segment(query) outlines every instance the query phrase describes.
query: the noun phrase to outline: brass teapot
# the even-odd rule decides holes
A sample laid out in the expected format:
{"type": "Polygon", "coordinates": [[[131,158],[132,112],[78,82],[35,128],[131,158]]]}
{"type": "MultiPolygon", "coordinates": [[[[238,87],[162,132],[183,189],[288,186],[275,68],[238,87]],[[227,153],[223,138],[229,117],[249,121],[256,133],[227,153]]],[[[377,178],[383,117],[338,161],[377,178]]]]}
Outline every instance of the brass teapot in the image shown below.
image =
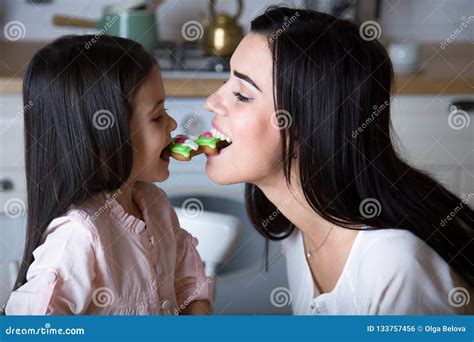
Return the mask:
{"type": "Polygon", "coordinates": [[[216,15],[215,6],[215,0],[209,0],[209,25],[205,28],[202,43],[202,48],[205,54],[210,55],[229,56],[233,53],[243,36],[243,30],[241,26],[237,24],[237,20],[242,13],[243,5],[242,0],[238,0],[238,9],[236,15],[232,17],[228,14],[224,12],[218,13],[216,15]]]}

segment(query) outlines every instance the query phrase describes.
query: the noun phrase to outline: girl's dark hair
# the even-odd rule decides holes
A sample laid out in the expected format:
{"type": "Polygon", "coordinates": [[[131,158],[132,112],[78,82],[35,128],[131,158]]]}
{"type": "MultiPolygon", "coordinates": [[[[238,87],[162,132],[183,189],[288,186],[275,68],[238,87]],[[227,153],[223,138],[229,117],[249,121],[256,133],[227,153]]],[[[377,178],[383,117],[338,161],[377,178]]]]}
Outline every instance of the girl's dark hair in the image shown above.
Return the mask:
{"type": "MultiPolygon", "coordinates": [[[[384,48],[378,41],[362,36],[355,24],[326,14],[308,10],[279,7],[272,7],[251,22],[251,32],[266,36],[273,60],[274,105],[277,113],[291,113],[291,125],[281,130],[283,166],[288,185],[293,161],[298,163],[303,193],[308,203],[318,215],[334,224],[350,229],[356,229],[362,225],[377,229],[396,228],[408,230],[432,247],[452,268],[470,284],[474,283],[472,252],[473,248],[473,210],[463,201],[425,173],[410,166],[399,158],[391,141],[390,102],[393,73],[391,62],[384,48]],[[378,215],[360,210],[360,205],[371,201],[375,204],[378,215]],[[298,159],[291,158],[296,148],[298,159]]],[[[279,211],[256,185],[246,184],[247,211],[256,229],[267,239],[280,240],[289,236],[295,227],[279,211]]]]}
{"type": "Polygon", "coordinates": [[[128,126],[132,113],[132,100],[138,88],[157,64],[153,57],[139,44],[128,39],[106,36],[83,35],[79,36],[64,36],[45,46],[34,55],[27,68],[23,81],[23,102],[31,105],[26,107],[24,122],[25,154],[28,210],[27,219],[27,235],[24,255],[15,287],[20,287],[26,280],[27,270],[33,260],[33,252],[39,244],[46,228],[53,219],[65,213],[70,205],[84,201],[94,193],[117,190],[130,175],[132,163],[132,150],[128,126]]]}

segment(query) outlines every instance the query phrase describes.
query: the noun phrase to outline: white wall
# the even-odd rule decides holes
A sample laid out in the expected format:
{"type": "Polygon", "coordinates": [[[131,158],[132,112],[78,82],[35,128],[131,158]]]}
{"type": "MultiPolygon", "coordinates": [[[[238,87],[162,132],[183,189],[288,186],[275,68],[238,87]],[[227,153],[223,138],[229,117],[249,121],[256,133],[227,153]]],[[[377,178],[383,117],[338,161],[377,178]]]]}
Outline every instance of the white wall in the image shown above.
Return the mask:
{"type": "MultiPolygon", "coordinates": [[[[398,40],[402,41],[408,38],[423,41],[438,42],[445,39],[459,27],[464,19],[474,15],[473,0],[432,0],[426,1],[404,0],[383,0],[382,5],[382,16],[380,21],[382,28],[382,36],[391,40],[398,40]]],[[[52,25],[51,19],[54,14],[63,14],[79,16],[91,19],[96,19],[100,17],[102,9],[105,5],[119,2],[119,0],[54,0],[44,4],[33,4],[25,0],[0,0],[0,29],[10,20],[19,20],[26,26],[25,40],[49,40],[65,34],[95,32],[79,29],[58,28],[52,25]]],[[[207,12],[207,0],[164,0],[162,4],[157,11],[158,27],[161,38],[165,40],[181,40],[181,26],[187,21],[201,19],[207,12]]],[[[246,31],[251,19],[262,13],[267,6],[275,4],[292,4],[299,5],[304,1],[298,0],[288,1],[280,0],[244,0],[244,11],[239,21],[246,31]]],[[[471,22],[469,27],[462,30],[460,34],[456,36],[456,42],[474,41],[474,22],[471,22]]],[[[234,13],[236,1],[226,0],[216,0],[219,9],[234,13]]],[[[4,39],[3,28],[0,34],[0,40],[4,39]]]]}
{"type": "Polygon", "coordinates": [[[423,41],[438,42],[446,39],[456,30],[463,31],[457,35],[454,42],[463,42],[474,41],[474,0],[430,0],[426,1],[404,0],[384,0],[382,3],[383,8],[381,21],[382,23],[382,36],[392,41],[402,41],[409,39],[423,41]],[[470,24],[466,27],[462,27],[462,23],[467,20],[471,16],[470,24]]]}
{"type": "MultiPolygon", "coordinates": [[[[23,0],[0,0],[0,27],[4,27],[6,23],[12,20],[22,21],[26,29],[25,40],[50,40],[65,34],[75,33],[80,34],[95,32],[87,29],[55,27],[52,23],[52,15],[61,14],[82,17],[90,19],[100,18],[103,6],[120,2],[119,0],[54,0],[49,3],[41,4],[33,4],[23,0]]],[[[161,40],[182,40],[181,33],[181,28],[184,23],[190,20],[201,20],[207,13],[207,0],[164,0],[157,11],[158,28],[161,40]]],[[[250,1],[246,0],[244,4],[244,10],[239,21],[246,32],[252,18],[262,13],[267,6],[277,4],[299,5],[301,1],[284,1],[272,0],[250,1]]],[[[226,11],[231,14],[235,13],[236,7],[236,1],[222,0],[216,0],[218,11],[226,11]]],[[[0,39],[5,39],[2,28],[0,35],[0,39]]]]}

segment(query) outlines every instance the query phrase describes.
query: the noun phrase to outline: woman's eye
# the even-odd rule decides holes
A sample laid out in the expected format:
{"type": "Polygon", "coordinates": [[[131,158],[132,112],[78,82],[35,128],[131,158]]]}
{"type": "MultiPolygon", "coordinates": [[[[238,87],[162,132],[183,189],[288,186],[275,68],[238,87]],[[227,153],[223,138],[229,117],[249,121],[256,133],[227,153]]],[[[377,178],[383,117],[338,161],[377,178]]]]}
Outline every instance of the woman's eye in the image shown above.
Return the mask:
{"type": "Polygon", "coordinates": [[[233,92],[233,94],[238,100],[242,102],[247,103],[251,101],[251,98],[246,97],[241,94],[238,92],[233,92]]]}

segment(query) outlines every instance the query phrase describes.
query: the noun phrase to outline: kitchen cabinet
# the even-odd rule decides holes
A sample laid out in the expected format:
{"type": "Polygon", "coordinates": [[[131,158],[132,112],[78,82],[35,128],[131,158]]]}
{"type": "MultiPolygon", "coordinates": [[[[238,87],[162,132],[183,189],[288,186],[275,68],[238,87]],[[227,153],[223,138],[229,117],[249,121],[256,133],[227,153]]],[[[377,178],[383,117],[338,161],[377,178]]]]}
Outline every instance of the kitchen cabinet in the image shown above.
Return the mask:
{"type": "Polygon", "coordinates": [[[394,98],[392,102],[392,122],[394,129],[392,139],[401,157],[409,162],[409,164],[426,171],[449,189],[458,195],[463,196],[474,192],[474,122],[470,122],[472,118],[473,112],[451,113],[450,107],[453,102],[460,99],[474,101],[474,95],[460,94],[447,96],[399,96],[394,98]]]}

